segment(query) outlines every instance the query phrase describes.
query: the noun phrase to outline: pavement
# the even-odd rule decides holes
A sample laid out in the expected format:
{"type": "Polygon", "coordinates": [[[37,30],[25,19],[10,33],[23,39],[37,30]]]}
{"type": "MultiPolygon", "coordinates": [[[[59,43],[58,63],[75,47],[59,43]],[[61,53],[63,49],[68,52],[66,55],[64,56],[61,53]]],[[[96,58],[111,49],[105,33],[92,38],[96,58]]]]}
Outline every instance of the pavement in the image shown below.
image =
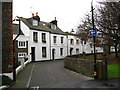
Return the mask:
{"type": "Polygon", "coordinates": [[[94,80],[93,78],[85,76],[79,73],[77,73],[73,71],[69,70],[65,68],[64,67],[64,61],[62,60],[56,60],[52,61],[38,62],[34,62],[29,64],[18,74],[16,82],[8,88],[6,89],[9,90],[18,89],[23,88],[21,89],[26,88],[28,89],[33,88],[37,90],[39,90],[39,88],[105,88],[107,89],[112,88],[118,90],[118,86],[120,88],[119,84],[118,83],[118,78],[111,78],[107,80],[94,80]]]}

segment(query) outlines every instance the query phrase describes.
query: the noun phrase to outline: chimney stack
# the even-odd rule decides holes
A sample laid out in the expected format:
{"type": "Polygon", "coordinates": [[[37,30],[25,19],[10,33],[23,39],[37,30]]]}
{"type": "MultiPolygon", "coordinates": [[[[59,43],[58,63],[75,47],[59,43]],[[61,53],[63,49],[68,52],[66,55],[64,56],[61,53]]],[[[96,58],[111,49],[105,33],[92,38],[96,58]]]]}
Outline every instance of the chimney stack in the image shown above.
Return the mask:
{"type": "Polygon", "coordinates": [[[34,17],[34,13],[32,13],[32,17],[34,17]]]}
{"type": "Polygon", "coordinates": [[[55,20],[54,20],[50,22],[51,23],[57,26],[57,21],[55,16],[55,20]]]}
{"type": "Polygon", "coordinates": [[[36,16],[38,16],[38,12],[36,12],[36,16]]]}

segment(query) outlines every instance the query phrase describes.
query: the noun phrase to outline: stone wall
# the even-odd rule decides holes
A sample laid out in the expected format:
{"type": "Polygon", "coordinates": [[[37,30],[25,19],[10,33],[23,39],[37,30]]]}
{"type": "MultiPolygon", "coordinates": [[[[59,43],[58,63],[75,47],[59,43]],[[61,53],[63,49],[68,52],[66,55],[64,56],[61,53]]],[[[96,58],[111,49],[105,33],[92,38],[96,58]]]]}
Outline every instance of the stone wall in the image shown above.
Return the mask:
{"type": "Polygon", "coordinates": [[[83,60],[82,58],[82,60],[78,58],[76,58],[66,57],[64,60],[64,67],[72,70],[80,73],[88,76],[92,76],[94,69],[94,62],[90,60],[83,60]]]}
{"type": "MultiPolygon", "coordinates": [[[[86,60],[78,58],[73,57],[75,58],[71,57],[67,57],[65,58],[64,59],[64,67],[68,69],[72,70],[85,75],[88,76],[93,77],[94,67],[94,61],[92,60],[86,60]]],[[[102,79],[102,60],[97,60],[97,69],[98,73],[97,71],[97,77],[98,79],[102,79]]]]}

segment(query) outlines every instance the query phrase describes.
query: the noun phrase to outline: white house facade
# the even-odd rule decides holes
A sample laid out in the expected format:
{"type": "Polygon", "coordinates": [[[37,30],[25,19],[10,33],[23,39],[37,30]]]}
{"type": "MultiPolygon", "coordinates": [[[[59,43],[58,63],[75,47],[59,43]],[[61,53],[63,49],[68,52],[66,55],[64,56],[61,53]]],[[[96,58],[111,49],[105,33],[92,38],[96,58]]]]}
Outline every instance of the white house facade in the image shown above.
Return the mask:
{"type": "Polygon", "coordinates": [[[40,20],[39,16],[33,16],[32,18],[28,18],[18,17],[19,20],[20,18],[21,28],[21,29],[23,33],[26,37],[30,37],[28,38],[28,42],[29,48],[28,46],[28,51],[27,55],[29,60],[32,61],[39,61],[50,60],[61,59],[65,57],[66,55],[67,57],[67,34],[62,31],[57,25],[57,21],[56,19],[50,22],[46,22],[40,21],[40,20]]]}
{"type": "Polygon", "coordinates": [[[30,18],[17,17],[20,19],[21,27],[20,27],[23,34],[24,34],[23,38],[20,39],[20,37],[19,37],[19,41],[28,41],[28,48],[27,56],[29,61],[38,61],[51,60],[62,59],[68,55],[73,55],[82,54],[83,52],[87,53],[91,53],[93,50],[94,49],[90,46],[90,42],[86,42],[86,43],[81,40],[77,35],[63,32],[57,25],[57,21],[56,19],[50,22],[46,22],[40,21],[40,17],[37,15],[30,18]],[[28,39],[23,39],[26,37],[28,39]]]}
{"type": "Polygon", "coordinates": [[[75,35],[68,35],[68,55],[74,55],[82,53],[82,49],[81,40],[75,35]]]}
{"type": "Polygon", "coordinates": [[[67,57],[67,41],[66,43],[67,39],[67,35],[54,34],[50,34],[51,44],[51,58],[52,60],[57,59],[61,59],[65,57],[66,55],[67,57]]]}

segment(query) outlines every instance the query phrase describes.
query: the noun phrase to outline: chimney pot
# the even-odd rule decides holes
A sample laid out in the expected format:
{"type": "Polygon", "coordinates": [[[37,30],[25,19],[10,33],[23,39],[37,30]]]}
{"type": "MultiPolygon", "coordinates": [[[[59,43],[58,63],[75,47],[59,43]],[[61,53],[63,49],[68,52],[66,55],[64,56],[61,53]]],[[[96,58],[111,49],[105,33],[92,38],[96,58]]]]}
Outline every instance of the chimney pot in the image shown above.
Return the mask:
{"type": "Polygon", "coordinates": [[[32,13],[32,17],[34,17],[34,13],[32,13]]]}
{"type": "Polygon", "coordinates": [[[36,16],[38,16],[38,12],[36,12],[36,16]]]}

